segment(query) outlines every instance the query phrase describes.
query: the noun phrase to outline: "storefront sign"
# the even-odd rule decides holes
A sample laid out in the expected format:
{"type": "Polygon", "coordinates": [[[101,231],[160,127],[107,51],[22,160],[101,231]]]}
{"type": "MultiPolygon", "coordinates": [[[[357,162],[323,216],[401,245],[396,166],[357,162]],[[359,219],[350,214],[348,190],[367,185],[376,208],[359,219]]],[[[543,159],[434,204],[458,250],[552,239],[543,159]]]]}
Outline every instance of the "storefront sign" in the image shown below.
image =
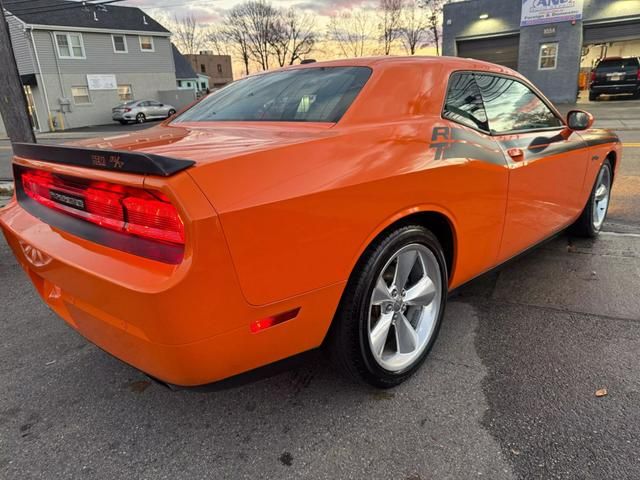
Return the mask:
{"type": "Polygon", "coordinates": [[[116,76],[111,74],[87,74],[87,85],[90,90],[117,90],[117,83],[116,76]]]}
{"type": "Polygon", "coordinates": [[[526,26],[569,21],[573,21],[582,19],[583,9],[583,0],[522,0],[521,26],[526,26]]]}

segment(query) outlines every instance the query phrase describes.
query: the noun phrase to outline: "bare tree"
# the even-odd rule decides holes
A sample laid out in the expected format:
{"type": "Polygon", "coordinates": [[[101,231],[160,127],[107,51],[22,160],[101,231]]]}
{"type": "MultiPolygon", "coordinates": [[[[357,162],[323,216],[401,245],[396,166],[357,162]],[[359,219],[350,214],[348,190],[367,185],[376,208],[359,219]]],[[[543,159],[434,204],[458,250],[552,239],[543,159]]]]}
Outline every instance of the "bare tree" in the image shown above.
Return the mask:
{"type": "Polygon", "coordinates": [[[228,42],[223,29],[213,25],[209,25],[205,30],[205,39],[206,49],[214,51],[218,55],[228,55],[230,46],[228,42]]]}
{"type": "Polygon", "coordinates": [[[425,42],[429,27],[427,18],[423,9],[421,9],[418,0],[409,0],[405,5],[403,11],[401,26],[399,30],[401,42],[407,53],[411,55],[415,55],[417,48],[425,42]]]}
{"type": "Polygon", "coordinates": [[[281,11],[278,19],[275,25],[270,39],[272,48],[279,66],[291,65],[297,60],[308,54],[313,50],[317,37],[314,27],[315,22],[313,17],[309,14],[297,12],[293,7],[286,11],[281,11]]]}
{"type": "Polygon", "coordinates": [[[204,48],[207,40],[205,31],[203,27],[197,20],[193,13],[180,18],[176,16],[173,22],[173,41],[180,52],[184,54],[196,54],[204,48]]]}
{"type": "Polygon", "coordinates": [[[245,73],[249,75],[249,69],[250,53],[249,44],[248,25],[244,10],[243,5],[237,5],[230,10],[224,20],[220,35],[241,58],[245,68],[245,73]]]}
{"type": "Polygon", "coordinates": [[[247,27],[247,43],[249,51],[254,60],[260,65],[263,70],[269,70],[269,62],[272,55],[272,43],[278,27],[278,10],[265,0],[249,0],[237,6],[244,14],[244,22],[247,27]]]}
{"type": "Polygon", "coordinates": [[[362,10],[343,10],[332,15],[328,27],[328,38],[336,42],[342,54],[346,57],[361,57],[365,55],[367,41],[372,39],[374,35],[374,25],[371,16],[362,10]]]}
{"type": "Polygon", "coordinates": [[[400,26],[403,8],[403,0],[379,0],[379,5],[380,27],[381,33],[380,37],[383,42],[383,50],[385,55],[389,55],[394,42],[400,35],[400,26]]]}
{"type": "Polygon", "coordinates": [[[436,55],[440,55],[440,27],[443,9],[445,0],[422,0],[420,5],[424,8],[427,18],[428,28],[431,33],[433,42],[436,49],[436,55]]]}

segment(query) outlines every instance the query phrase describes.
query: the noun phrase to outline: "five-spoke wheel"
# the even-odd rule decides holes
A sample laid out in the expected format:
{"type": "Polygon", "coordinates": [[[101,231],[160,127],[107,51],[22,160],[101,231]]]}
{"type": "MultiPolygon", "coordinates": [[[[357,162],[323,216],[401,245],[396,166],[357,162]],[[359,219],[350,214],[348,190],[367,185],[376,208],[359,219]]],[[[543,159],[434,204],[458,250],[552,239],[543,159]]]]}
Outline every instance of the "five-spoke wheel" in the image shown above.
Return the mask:
{"type": "Polygon", "coordinates": [[[406,225],[381,235],[366,251],[356,267],[346,288],[328,338],[331,356],[340,370],[375,386],[386,388],[399,384],[416,371],[427,355],[436,338],[444,311],[447,293],[447,270],[444,252],[438,239],[425,227],[417,225],[406,225]]]}
{"type": "Polygon", "coordinates": [[[379,275],[371,297],[368,322],[369,342],[375,360],[384,368],[390,371],[401,371],[409,365],[420,355],[433,333],[442,291],[440,268],[434,254],[422,244],[410,244],[400,249],[386,264],[379,275]]]}

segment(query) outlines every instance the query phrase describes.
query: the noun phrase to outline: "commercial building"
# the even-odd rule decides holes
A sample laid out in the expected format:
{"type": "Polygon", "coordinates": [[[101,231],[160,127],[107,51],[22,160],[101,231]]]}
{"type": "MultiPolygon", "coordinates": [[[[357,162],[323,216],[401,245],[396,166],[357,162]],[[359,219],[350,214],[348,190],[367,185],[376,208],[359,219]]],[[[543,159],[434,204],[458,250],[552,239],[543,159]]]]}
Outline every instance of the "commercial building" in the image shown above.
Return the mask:
{"type": "Polygon", "coordinates": [[[574,102],[580,87],[586,87],[589,72],[599,58],[614,56],[640,56],[640,0],[464,0],[451,2],[444,7],[443,22],[443,53],[447,55],[481,59],[514,68],[530,79],[551,99],[557,102],[574,102]]]}
{"type": "Polygon", "coordinates": [[[212,90],[220,88],[233,81],[232,63],[230,55],[217,55],[210,51],[202,51],[198,54],[190,54],[185,56],[192,66],[195,72],[209,77],[209,88],[212,90]]]}
{"type": "Polygon", "coordinates": [[[61,0],[33,0],[26,9],[25,2],[5,2],[13,49],[28,100],[33,125],[38,132],[111,123],[111,108],[124,101],[146,99],[170,103],[176,96],[176,79],[169,31],[138,8],[109,5],[97,6],[61,0]]]}

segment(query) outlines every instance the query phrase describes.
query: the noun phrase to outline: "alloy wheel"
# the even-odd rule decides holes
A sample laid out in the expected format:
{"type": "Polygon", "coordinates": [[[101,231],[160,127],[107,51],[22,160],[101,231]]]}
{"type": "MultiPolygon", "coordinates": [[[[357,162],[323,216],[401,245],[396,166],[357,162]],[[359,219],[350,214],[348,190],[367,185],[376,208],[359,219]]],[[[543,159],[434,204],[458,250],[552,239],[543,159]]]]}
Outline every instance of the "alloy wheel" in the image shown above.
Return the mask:
{"type": "Polygon", "coordinates": [[[608,166],[604,166],[600,171],[597,179],[595,191],[593,199],[592,218],[593,226],[596,231],[599,231],[605,219],[609,203],[611,183],[611,173],[608,166]]]}
{"type": "Polygon", "coordinates": [[[424,245],[415,243],[405,246],[396,252],[381,270],[372,293],[370,301],[368,323],[368,337],[370,349],[376,362],[384,369],[394,372],[400,372],[411,366],[423,353],[434,333],[437,321],[443,293],[442,276],[438,262],[433,252],[424,245]]]}

